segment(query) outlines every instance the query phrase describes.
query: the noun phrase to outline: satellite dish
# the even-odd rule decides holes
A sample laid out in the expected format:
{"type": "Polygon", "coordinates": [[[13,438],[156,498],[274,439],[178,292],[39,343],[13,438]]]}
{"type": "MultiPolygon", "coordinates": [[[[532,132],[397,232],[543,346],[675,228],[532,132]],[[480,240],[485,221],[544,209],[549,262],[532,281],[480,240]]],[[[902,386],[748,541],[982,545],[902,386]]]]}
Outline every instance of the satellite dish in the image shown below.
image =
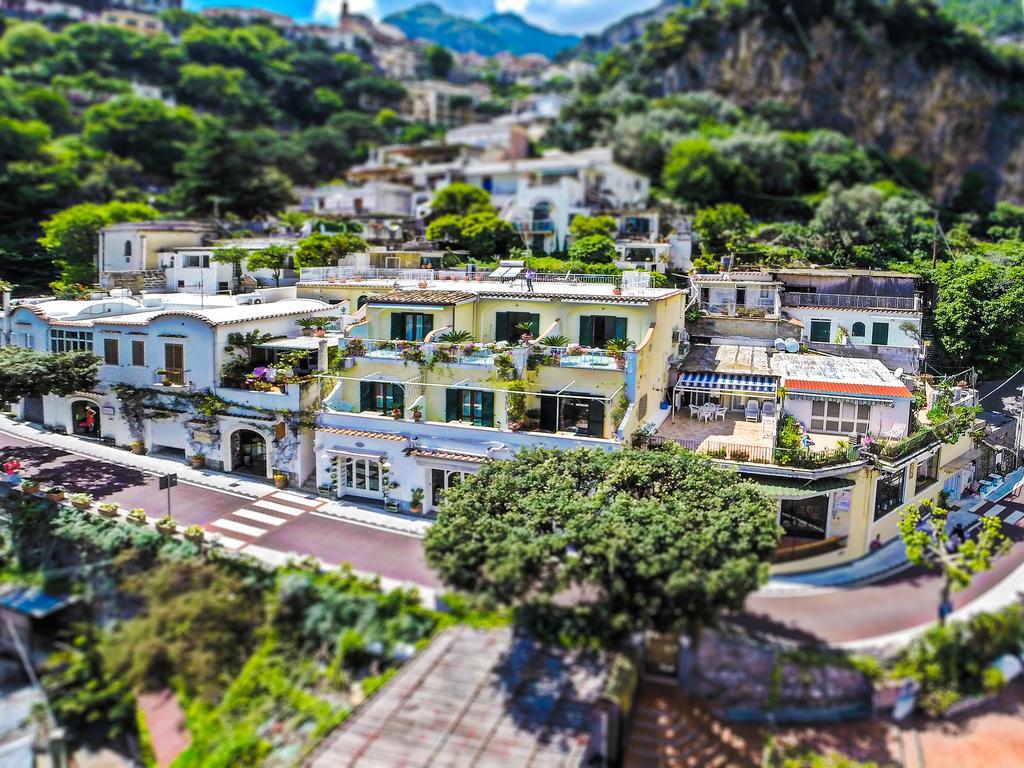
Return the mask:
{"type": "Polygon", "coordinates": [[[898,367],[893,373],[896,378],[899,379],[903,376],[904,372],[904,370],[902,367],[898,367]]]}
{"type": "Polygon", "coordinates": [[[775,339],[774,344],[774,348],[778,351],[785,351],[786,347],[786,341],[780,337],[775,339]]]}
{"type": "Polygon", "coordinates": [[[800,348],[799,342],[792,338],[791,338],[784,341],[786,351],[790,353],[795,353],[799,352],[800,348]]]}

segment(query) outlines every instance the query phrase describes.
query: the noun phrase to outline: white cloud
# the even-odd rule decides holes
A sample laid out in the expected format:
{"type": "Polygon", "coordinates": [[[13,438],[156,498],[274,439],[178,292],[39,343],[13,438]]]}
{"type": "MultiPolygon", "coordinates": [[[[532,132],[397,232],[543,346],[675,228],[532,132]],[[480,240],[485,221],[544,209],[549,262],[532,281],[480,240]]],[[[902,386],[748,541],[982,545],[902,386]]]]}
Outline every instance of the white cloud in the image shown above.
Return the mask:
{"type": "MultiPolygon", "coordinates": [[[[313,13],[313,18],[315,22],[326,24],[336,23],[339,18],[342,0],[316,0],[313,13]]],[[[376,0],[349,0],[348,4],[350,12],[364,14],[377,18],[376,0]]]]}
{"type": "Polygon", "coordinates": [[[530,4],[530,0],[495,0],[495,10],[499,13],[514,13],[522,15],[526,13],[530,4]]]}

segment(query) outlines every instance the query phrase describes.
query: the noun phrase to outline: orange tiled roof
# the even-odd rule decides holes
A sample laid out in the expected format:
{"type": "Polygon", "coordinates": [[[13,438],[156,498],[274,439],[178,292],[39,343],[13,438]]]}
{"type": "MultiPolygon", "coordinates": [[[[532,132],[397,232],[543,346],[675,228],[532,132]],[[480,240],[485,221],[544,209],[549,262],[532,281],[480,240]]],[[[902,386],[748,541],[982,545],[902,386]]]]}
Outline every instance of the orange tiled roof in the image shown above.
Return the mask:
{"type": "Polygon", "coordinates": [[[348,436],[397,441],[403,441],[407,439],[405,436],[397,433],[381,432],[346,428],[326,427],[317,427],[318,432],[343,436],[348,436]]]}
{"type": "Polygon", "coordinates": [[[907,398],[912,397],[910,392],[904,385],[886,385],[855,383],[849,383],[838,381],[821,381],[794,379],[784,379],[784,385],[787,390],[794,390],[820,392],[854,395],[866,395],[907,398]]]}
{"type": "Polygon", "coordinates": [[[471,463],[483,463],[488,457],[482,455],[444,450],[442,449],[414,448],[408,451],[408,455],[442,460],[468,462],[471,463]]]}

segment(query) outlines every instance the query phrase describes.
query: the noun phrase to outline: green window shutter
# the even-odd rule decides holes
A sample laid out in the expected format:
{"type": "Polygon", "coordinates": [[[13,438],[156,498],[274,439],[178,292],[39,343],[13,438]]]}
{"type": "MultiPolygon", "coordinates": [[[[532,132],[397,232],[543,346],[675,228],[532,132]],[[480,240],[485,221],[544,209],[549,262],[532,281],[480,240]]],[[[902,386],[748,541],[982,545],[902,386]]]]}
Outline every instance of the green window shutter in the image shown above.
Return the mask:
{"type": "Polygon", "coordinates": [[[405,314],[393,312],[391,315],[391,334],[390,338],[393,340],[400,340],[405,338],[405,314]]]}
{"type": "Polygon", "coordinates": [[[421,340],[427,336],[433,329],[433,315],[429,314],[424,314],[422,317],[422,335],[419,340],[421,340]]]}
{"type": "Polygon", "coordinates": [[[593,347],[593,316],[580,316],[579,345],[587,347],[593,347]]]}
{"type": "Polygon", "coordinates": [[[404,390],[399,384],[390,384],[386,386],[390,388],[392,399],[392,408],[398,408],[404,411],[404,390]]]}
{"type": "Polygon", "coordinates": [[[603,402],[591,400],[588,411],[588,435],[596,437],[604,437],[605,425],[604,421],[605,407],[603,402]]]}
{"type": "Polygon", "coordinates": [[[532,313],[527,316],[531,329],[531,333],[534,338],[537,338],[539,334],[539,328],[540,318],[539,314],[532,314],[532,313]]]}
{"type": "Polygon", "coordinates": [[[482,403],[480,426],[492,427],[494,424],[494,392],[481,392],[481,405],[482,403]]]}
{"type": "Polygon", "coordinates": [[[445,421],[448,422],[459,420],[460,416],[459,412],[460,400],[460,390],[450,388],[446,390],[446,402],[445,421]]]}
{"type": "Polygon", "coordinates": [[[372,383],[368,382],[360,382],[360,411],[374,410],[374,396],[372,383]]]}
{"type": "Polygon", "coordinates": [[[615,317],[614,320],[615,333],[614,338],[619,339],[627,339],[627,318],[619,317],[615,317]]]}
{"type": "Polygon", "coordinates": [[[494,336],[495,342],[509,341],[509,331],[508,312],[497,312],[495,315],[495,327],[494,336]]]}
{"type": "Polygon", "coordinates": [[[831,341],[831,321],[825,321],[811,320],[810,327],[810,340],[813,342],[820,342],[827,343],[831,341]]]}
{"type": "Polygon", "coordinates": [[[888,345],[889,329],[889,323],[885,322],[881,323],[877,322],[872,324],[872,345],[888,345]]]}

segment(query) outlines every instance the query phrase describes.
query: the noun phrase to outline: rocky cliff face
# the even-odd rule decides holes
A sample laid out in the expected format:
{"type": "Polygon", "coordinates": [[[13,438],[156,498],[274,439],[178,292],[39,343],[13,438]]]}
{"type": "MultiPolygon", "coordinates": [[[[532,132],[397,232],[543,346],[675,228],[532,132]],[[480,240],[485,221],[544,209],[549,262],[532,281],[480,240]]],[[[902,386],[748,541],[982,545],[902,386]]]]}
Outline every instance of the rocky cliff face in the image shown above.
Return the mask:
{"type": "Polygon", "coordinates": [[[901,50],[888,44],[883,29],[844,30],[827,18],[800,32],[757,16],[740,25],[717,30],[717,39],[689,43],[683,55],[656,74],[663,92],[711,89],[746,107],[770,98],[787,104],[801,124],[835,128],[868,145],[875,145],[896,157],[913,156],[927,165],[934,181],[933,193],[939,200],[950,201],[967,173],[980,174],[988,184],[988,192],[998,198],[1024,203],[1024,84],[985,70],[972,61],[930,61],[916,49],[901,50]]]}

